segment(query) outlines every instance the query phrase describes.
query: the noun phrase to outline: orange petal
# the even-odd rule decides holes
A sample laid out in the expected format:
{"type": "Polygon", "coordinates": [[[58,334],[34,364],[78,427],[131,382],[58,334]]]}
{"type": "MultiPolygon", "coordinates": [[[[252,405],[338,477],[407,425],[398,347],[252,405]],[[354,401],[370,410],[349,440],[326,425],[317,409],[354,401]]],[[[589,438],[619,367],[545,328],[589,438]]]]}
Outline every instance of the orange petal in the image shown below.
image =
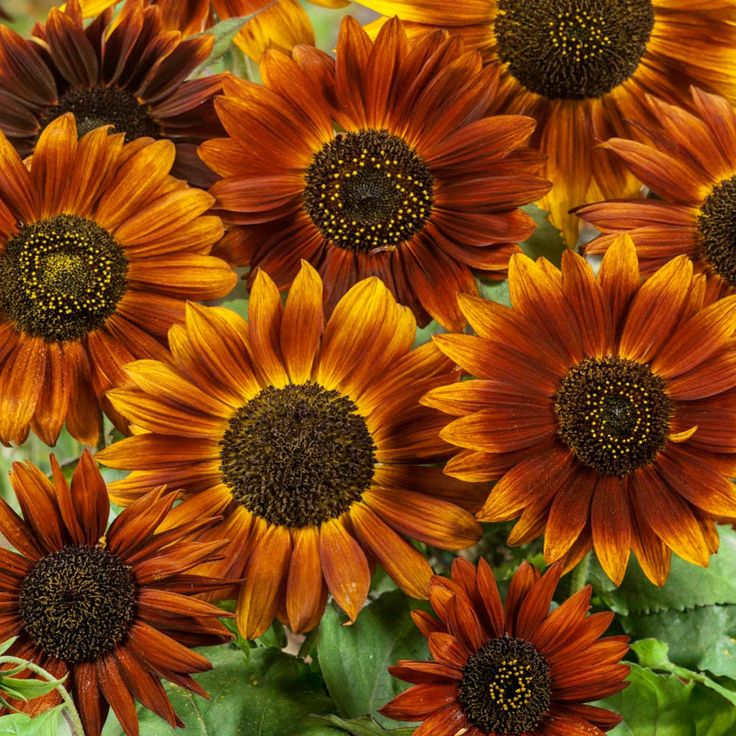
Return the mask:
{"type": "Polygon", "coordinates": [[[343,523],[337,519],[331,519],[320,526],[319,533],[319,550],[323,573],[329,589],[336,601],[349,617],[351,622],[355,621],[366,599],[370,586],[370,573],[367,560],[362,548],[346,529],[343,523]]]}

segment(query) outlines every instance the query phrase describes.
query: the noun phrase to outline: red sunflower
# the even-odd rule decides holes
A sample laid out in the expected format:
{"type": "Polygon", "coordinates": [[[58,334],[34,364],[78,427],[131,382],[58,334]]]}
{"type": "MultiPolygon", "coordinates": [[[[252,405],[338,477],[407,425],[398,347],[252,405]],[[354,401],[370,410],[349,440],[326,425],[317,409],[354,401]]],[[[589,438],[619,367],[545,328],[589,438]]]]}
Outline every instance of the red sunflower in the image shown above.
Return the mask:
{"type": "Polygon", "coordinates": [[[616,713],[585,703],[609,697],[625,688],[629,667],[619,662],[628,650],[628,636],[601,637],[613,620],[613,612],[586,615],[590,605],[591,589],[588,585],[550,612],[550,606],[562,569],[555,565],[543,575],[525,561],[512,579],[504,607],[490,566],[481,558],[476,568],[460,558],[453,563],[451,579],[435,576],[430,587],[430,601],[438,619],[417,610],[413,615],[416,625],[428,639],[433,661],[402,661],[389,669],[391,674],[414,685],[381,709],[382,714],[400,721],[424,721],[413,736],[600,736],[622,720],[616,713]]]}
{"type": "Polygon", "coordinates": [[[212,197],[169,175],[175,154],[172,142],[141,139],[125,144],[122,136],[101,127],[79,138],[73,115],[67,113],[49,124],[39,138],[29,171],[11,144],[0,131],[0,442],[22,444],[32,428],[47,444],[54,445],[65,422],[72,436],[87,444],[97,444],[101,407],[122,430],[127,426],[104,397],[107,389],[125,382],[124,364],[139,357],[166,358],[165,335],[172,324],[183,321],[186,299],[215,299],[226,295],[236,283],[236,276],[226,262],[207,254],[223,233],[219,218],[204,215],[213,202],[212,197]]]}
{"type": "Polygon", "coordinates": [[[586,254],[603,254],[621,233],[629,233],[636,246],[642,272],[649,275],[678,255],[686,255],[693,260],[694,268],[709,275],[709,291],[715,299],[736,289],[736,122],[736,113],[727,100],[692,88],[694,114],[654,99],[649,101],[655,111],[657,123],[644,128],[652,141],[650,145],[615,137],[603,145],[616,156],[656,195],[657,199],[636,199],[601,202],[578,209],[577,213],[604,233],[586,246],[586,254]]]}
{"type": "Polygon", "coordinates": [[[189,75],[208,58],[215,40],[209,34],[182,40],[181,33],[164,29],[161,10],[140,0],[128,0],[114,20],[111,10],[104,11],[85,27],[79,0],[70,0],[64,10],[52,7],[45,25],[37,24],[30,39],[24,39],[9,28],[0,25],[0,128],[23,156],[32,153],[41,131],[51,122],[68,111],[75,115],[81,134],[108,123],[130,141],[143,137],[173,140],[178,150],[173,174],[199,186],[209,186],[214,179],[195,153],[198,143],[223,133],[213,106],[214,96],[221,91],[221,75],[188,80],[189,75]]]}
{"type": "MultiPolygon", "coordinates": [[[[7,653],[36,663],[59,679],[65,678],[83,722],[87,736],[98,736],[111,707],[127,736],[137,736],[139,731],[135,699],[175,727],[182,726],[160,682],[165,679],[201,696],[207,695],[190,675],[211,669],[211,663],[189,648],[226,642],[231,636],[218,619],[228,614],[194,596],[223,583],[191,572],[193,567],[217,557],[223,543],[193,541],[193,534],[217,521],[203,516],[161,534],[155,531],[178,496],[159,489],[152,491],[121,513],[108,529],[109,502],[106,486],[91,455],[84,453],[69,484],[52,455],[53,483],[32,464],[14,464],[10,478],[24,517],[19,516],[0,498],[0,531],[17,551],[0,547],[0,627],[3,639],[18,637],[7,653]]],[[[57,692],[39,699],[11,704],[32,716],[61,701],[57,692]]]]}
{"type": "Polygon", "coordinates": [[[513,308],[461,295],[460,305],[477,335],[436,335],[438,347],[477,379],[433,390],[421,401],[454,417],[440,435],[462,450],[446,465],[446,473],[465,480],[497,480],[478,518],[487,521],[519,519],[508,540],[519,545],[545,533],[544,559],[574,564],[592,546],[611,580],[621,583],[632,547],[648,579],[661,586],[668,576],[671,552],[704,567],[718,547],[715,516],[736,517],[736,489],[730,479],[736,475],[736,295],[711,303],[706,300],[705,278],[693,275],[692,262],[684,255],[669,262],[642,285],[633,243],[627,237],[618,239],[605,254],[597,280],[584,258],[566,251],[561,272],[546,262],[515,255],[510,264],[509,287],[513,308]]]}
{"type": "Polygon", "coordinates": [[[230,540],[225,559],[212,574],[244,581],[233,593],[238,595],[237,620],[241,633],[249,639],[261,635],[277,616],[295,631],[309,631],[319,623],[329,591],[354,621],[368,596],[373,564],[379,563],[407,595],[426,597],[432,571],[427,560],[406,537],[447,549],[461,549],[476,543],[482,532],[473,515],[487,495],[487,485],[449,480],[435,464],[445,460],[452,448],[438,437],[443,415],[418,404],[420,396],[431,388],[457,380],[460,374],[432,343],[411,350],[417,326],[409,310],[397,304],[383,283],[374,277],[358,283],[340,301],[325,324],[322,287],[318,274],[305,262],[283,306],[275,283],[260,270],[251,292],[248,323],[230,310],[189,305],[185,326],[175,326],[168,335],[174,362],[138,361],[127,366],[133,386],[110,392],[110,401],[134,424],[134,436],[113,444],[97,455],[105,465],[134,472],[110,485],[115,499],[127,505],[152,484],[185,489],[187,497],[166,520],[167,526],[198,518],[204,513],[222,513],[223,524],[206,532],[205,538],[230,540]]]}
{"type": "Polygon", "coordinates": [[[498,83],[498,70],[481,68],[481,58],[441,31],[417,41],[408,39],[399,20],[385,25],[374,44],[353,19],[346,18],[340,30],[336,61],[313,48],[298,47],[291,58],[279,52],[268,52],[261,67],[265,86],[234,79],[225,81],[226,96],[217,99],[217,110],[230,137],[205,142],[199,154],[223,179],[212,187],[217,211],[232,227],[220,251],[232,262],[266,270],[283,290],[293,281],[303,258],[318,268],[324,280],[328,313],[354,283],[373,274],[383,279],[400,303],[410,307],[421,326],[433,318],[446,326],[460,329],[466,324],[455,298],[457,292],[477,294],[475,275],[504,278],[509,257],[534,230],[534,221],[517,208],[540,197],[550,184],[536,175],[543,157],[525,147],[535,125],[529,117],[490,115],[498,83]]]}

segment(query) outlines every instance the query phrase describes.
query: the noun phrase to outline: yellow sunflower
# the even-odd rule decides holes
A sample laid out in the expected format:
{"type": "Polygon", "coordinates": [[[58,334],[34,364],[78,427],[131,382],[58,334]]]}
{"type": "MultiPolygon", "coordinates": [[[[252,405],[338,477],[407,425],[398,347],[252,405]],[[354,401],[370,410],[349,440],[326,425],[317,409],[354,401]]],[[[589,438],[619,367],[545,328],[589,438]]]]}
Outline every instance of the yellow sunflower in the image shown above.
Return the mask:
{"type": "Polygon", "coordinates": [[[596,142],[627,133],[641,138],[642,133],[628,121],[645,121],[649,116],[644,97],[648,92],[674,104],[688,104],[688,86],[692,83],[736,101],[736,78],[731,72],[736,61],[736,5],[730,0],[706,0],[694,3],[687,0],[465,0],[456,3],[433,0],[358,0],[359,3],[388,16],[399,15],[417,31],[440,27],[459,33],[470,47],[479,49],[488,64],[502,68],[503,78],[499,105],[502,112],[530,115],[539,121],[533,141],[548,157],[545,175],[556,185],[540,204],[551,213],[552,221],[563,230],[570,247],[577,242],[578,219],[568,213],[571,208],[590,201],[636,195],[638,184],[624,166],[606,151],[592,151],[596,142]]]}
{"type": "Polygon", "coordinates": [[[146,357],[166,359],[164,337],[172,324],[183,320],[186,299],[213,299],[226,295],[237,281],[233,270],[222,260],[207,254],[223,233],[218,217],[203,216],[213,202],[210,195],[168,175],[176,157],[174,143],[141,138],[125,145],[124,134],[109,134],[108,128],[98,128],[79,139],[73,114],[67,113],[49,124],[38,139],[29,172],[9,140],[0,132],[0,442],[24,443],[31,427],[47,444],[54,444],[65,421],[70,434],[88,445],[97,443],[100,406],[123,429],[126,425],[105,399],[105,392],[124,379],[123,366],[133,359],[146,357]]]}
{"type": "Polygon", "coordinates": [[[248,323],[230,310],[189,305],[185,325],[172,328],[169,335],[173,361],[139,361],[127,366],[134,388],[111,391],[110,402],[134,424],[135,436],[109,446],[97,456],[102,464],[134,472],[110,486],[114,500],[128,505],[153,484],[185,489],[186,498],[165,520],[172,527],[206,513],[224,516],[221,526],[202,535],[204,540],[229,539],[224,562],[206,570],[208,574],[244,581],[238,590],[237,621],[243,636],[259,636],[277,615],[295,631],[308,631],[320,621],[328,591],[354,621],[368,594],[372,565],[377,561],[409,596],[426,597],[432,571],[426,559],[405,537],[448,549],[460,549],[476,543],[482,531],[470,511],[478,508],[487,494],[485,485],[453,481],[433,464],[445,460],[452,447],[438,437],[443,415],[418,403],[427,390],[459,379],[452,362],[431,343],[412,350],[416,325],[410,310],[397,304],[386,287],[376,278],[364,280],[347,292],[324,325],[322,283],[317,273],[305,262],[283,306],[275,283],[260,270],[252,288],[248,323]]]}

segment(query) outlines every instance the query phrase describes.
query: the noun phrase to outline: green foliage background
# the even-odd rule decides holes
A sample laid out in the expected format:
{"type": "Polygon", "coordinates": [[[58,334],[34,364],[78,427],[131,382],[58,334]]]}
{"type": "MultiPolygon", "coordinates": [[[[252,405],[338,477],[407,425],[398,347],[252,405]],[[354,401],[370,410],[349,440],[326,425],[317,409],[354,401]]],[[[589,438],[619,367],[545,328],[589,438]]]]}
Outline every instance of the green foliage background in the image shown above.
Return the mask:
{"type": "MultiPolygon", "coordinates": [[[[376,711],[406,685],[389,677],[387,666],[402,658],[428,659],[426,641],[410,622],[409,611],[428,605],[407,599],[380,570],[375,576],[371,600],[354,625],[345,627],[345,616],[332,604],[318,629],[307,637],[294,637],[277,624],[255,643],[237,638],[232,645],[203,649],[215,669],[197,678],[211,696],[206,702],[175,686],[166,687],[189,736],[377,736],[388,733],[409,736],[414,728],[384,719],[376,711]]],[[[674,558],[668,585],[659,590],[647,582],[635,562],[617,591],[594,561],[566,576],[558,591],[558,603],[587,581],[594,587],[594,609],[616,612],[612,633],[628,633],[632,638],[630,687],[604,704],[625,716],[611,736],[730,736],[736,732],[736,531],[729,527],[721,527],[721,550],[705,571],[674,558]]],[[[541,565],[539,543],[510,550],[505,543],[509,525],[488,525],[482,542],[462,555],[473,561],[483,554],[492,564],[503,588],[522,559],[541,565]]],[[[0,718],[0,736],[66,736],[70,729],[58,709],[34,720],[18,714],[0,718]]],[[[1,493],[12,502],[6,475],[13,461],[29,460],[48,471],[48,449],[33,435],[22,448],[0,448],[1,493]]],[[[528,208],[541,227],[523,248],[533,257],[544,256],[558,264],[563,248],[559,235],[539,209],[528,208]]],[[[314,22],[319,47],[333,49],[340,16],[355,11],[366,19],[365,10],[330,11],[304,3],[314,22]]],[[[12,0],[4,6],[16,16],[12,26],[25,34],[53,3],[48,0],[12,0]]],[[[83,448],[65,433],[53,451],[69,473],[83,448]]],[[[146,709],[140,709],[141,733],[145,736],[167,736],[176,732],[146,709]]],[[[231,47],[217,65],[252,74],[256,71],[231,47]]],[[[452,558],[447,552],[422,547],[438,573],[448,573],[452,558]]],[[[508,304],[506,283],[481,284],[484,297],[508,304]]],[[[248,297],[242,285],[224,304],[246,315],[248,297]]],[[[426,342],[441,328],[434,323],[417,333],[417,345],[426,342]]],[[[102,736],[122,736],[122,729],[111,715],[102,736]]],[[[116,471],[103,471],[110,481],[116,471]]]]}

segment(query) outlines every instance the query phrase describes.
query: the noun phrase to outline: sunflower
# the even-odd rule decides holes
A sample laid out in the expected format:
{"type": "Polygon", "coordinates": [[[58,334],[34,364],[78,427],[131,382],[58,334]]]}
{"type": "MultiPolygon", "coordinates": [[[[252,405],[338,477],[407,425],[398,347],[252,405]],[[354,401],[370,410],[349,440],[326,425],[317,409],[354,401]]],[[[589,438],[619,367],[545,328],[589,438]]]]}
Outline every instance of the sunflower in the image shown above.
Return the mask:
{"type": "Polygon", "coordinates": [[[428,561],[402,535],[449,550],[474,545],[482,531],[468,509],[477,510],[487,495],[487,485],[453,481],[431,464],[444,460],[452,449],[438,437],[443,415],[418,404],[419,397],[429,389],[458,379],[453,364],[430,343],[411,351],[416,325],[409,309],[397,305],[387,288],[376,277],[360,281],[341,299],[323,329],[322,285],[317,272],[304,262],[283,309],[276,284],[261,270],[251,292],[248,324],[233,311],[188,304],[185,326],[174,326],[168,335],[174,362],[138,361],[126,367],[136,388],[111,391],[111,403],[135,425],[135,436],[113,444],[97,455],[102,464],[135,472],[109,486],[114,499],[124,505],[136,500],[151,483],[185,489],[188,498],[172,511],[165,524],[174,525],[211,513],[224,515],[223,523],[202,538],[231,540],[224,562],[209,571],[217,576],[243,580],[237,603],[237,624],[247,638],[259,636],[278,614],[295,632],[308,631],[320,621],[328,591],[354,621],[369,591],[371,565],[377,560],[407,595],[426,598],[431,571],[428,561]]]}
{"type": "Polygon", "coordinates": [[[36,25],[31,39],[26,40],[7,27],[0,26],[0,128],[23,156],[32,153],[42,130],[52,121],[68,111],[75,114],[81,134],[108,123],[117,132],[125,133],[127,142],[143,137],[172,140],[176,144],[177,156],[173,174],[197,186],[208,187],[214,179],[195,153],[198,143],[223,133],[213,106],[213,99],[221,90],[221,75],[185,80],[210,54],[215,39],[209,35],[183,40],[179,34],[164,30],[160,9],[145,6],[144,0],[128,0],[114,21],[111,10],[104,12],[85,28],[78,0],[71,0],[64,10],[52,7],[45,25],[36,25]]]}
{"type": "Polygon", "coordinates": [[[477,293],[475,273],[503,279],[511,253],[535,230],[533,221],[517,208],[539,197],[550,185],[534,173],[541,167],[541,157],[524,146],[535,125],[529,117],[489,115],[498,75],[492,68],[481,71],[480,57],[440,31],[415,43],[408,40],[399,20],[387,24],[373,44],[353,18],[346,18],[339,34],[336,62],[314,48],[298,47],[292,59],[279,52],[268,52],[261,67],[265,86],[234,79],[225,81],[226,95],[215,104],[230,138],[208,141],[200,147],[200,156],[223,178],[210,190],[217,199],[216,210],[233,227],[221,250],[230,261],[265,269],[283,289],[293,280],[302,257],[319,268],[327,288],[328,311],[354,283],[373,274],[385,281],[400,303],[410,306],[421,326],[433,318],[458,330],[466,324],[454,298],[457,292],[477,293]]]}
{"type": "Polygon", "coordinates": [[[736,475],[736,295],[705,306],[705,279],[693,274],[692,262],[685,256],[676,257],[641,285],[634,245],[627,236],[616,240],[605,255],[597,281],[584,258],[567,251],[561,273],[549,264],[515,255],[510,264],[509,285],[513,308],[463,295],[460,305],[477,335],[438,335],[435,342],[444,353],[480,380],[434,389],[422,401],[455,417],[440,436],[462,449],[446,466],[446,473],[465,480],[498,480],[478,518],[484,521],[519,519],[508,540],[512,544],[525,543],[545,532],[544,554],[548,563],[563,559],[571,567],[592,545],[607,575],[619,585],[627,566],[631,546],[651,582],[662,586],[668,575],[671,550],[690,562],[705,566],[719,544],[713,516],[736,517],[736,492],[730,478],[736,475]]]}
{"type": "Polygon", "coordinates": [[[431,0],[356,0],[359,4],[409,21],[412,31],[443,27],[459,33],[470,47],[479,49],[487,63],[502,70],[499,111],[532,116],[539,122],[532,143],[549,156],[544,174],[556,185],[539,204],[550,212],[552,221],[562,230],[571,248],[577,241],[578,221],[568,210],[586,202],[637,195],[639,184],[614,156],[592,148],[598,141],[624,134],[642,137],[639,129],[629,124],[631,120],[642,122],[650,117],[643,100],[648,92],[674,104],[686,104],[689,84],[695,84],[736,101],[736,78],[730,72],[736,60],[736,5],[730,0],[716,0],[694,3],[687,0],[476,0],[442,3],[431,0]]]}
{"type": "Polygon", "coordinates": [[[5,20],[12,20],[12,16],[9,15],[2,6],[1,4],[0,6],[0,19],[5,20]]]}
{"type": "Polygon", "coordinates": [[[226,262],[207,254],[223,232],[219,218],[202,216],[213,202],[210,195],[168,175],[176,154],[172,142],[141,139],[125,145],[123,133],[109,135],[104,127],[78,138],[73,114],[68,113],[50,123],[39,137],[29,172],[8,139],[0,134],[0,442],[24,443],[30,427],[48,444],[54,444],[65,421],[69,432],[83,443],[96,444],[101,406],[122,430],[126,426],[104,397],[106,390],[126,378],[122,366],[131,359],[147,357],[166,359],[165,336],[172,323],[183,320],[185,299],[214,299],[229,293],[237,278],[226,262]]]}
{"type": "MultiPolygon", "coordinates": [[[[147,0],[152,4],[160,6],[165,28],[178,30],[187,35],[200,32],[213,24],[215,14],[222,20],[237,17],[257,15],[246,23],[234,40],[237,46],[257,62],[267,48],[277,48],[289,51],[298,44],[315,45],[315,36],[309,17],[299,0],[210,0],[147,0]]],[[[116,4],[119,0],[80,0],[85,16],[95,15],[116,4]]],[[[346,7],[351,0],[309,0],[316,5],[334,9],[346,7]]]]}
{"type": "Polygon", "coordinates": [[[600,736],[622,720],[616,713],[584,703],[613,695],[626,687],[629,667],[619,662],[628,650],[628,636],[601,637],[614,619],[610,611],[587,616],[591,595],[590,585],[579,591],[550,613],[550,606],[562,569],[555,564],[542,577],[537,569],[525,562],[512,577],[504,608],[491,567],[481,557],[476,568],[465,560],[455,559],[450,579],[434,576],[430,586],[430,602],[439,620],[417,610],[413,615],[416,625],[427,638],[433,661],[401,661],[389,670],[392,675],[414,685],[381,709],[381,714],[400,721],[424,721],[413,736],[600,736]]]}
{"type": "MultiPolygon", "coordinates": [[[[216,520],[204,517],[162,533],[154,533],[177,496],[154,489],[119,515],[107,530],[109,503],[106,487],[92,456],[85,451],[69,483],[52,455],[53,484],[31,463],[15,463],[9,477],[24,516],[20,517],[0,498],[0,531],[18,552],[0,547],[0,623],[3,639],[18,637],[7,653],[38,664],[64,683],[72,694],[88,736],[99,736],[110,707],[128,736],[139,734],[134,698],[173,726],[182,726],[161,684],[162,678],[205,697],[206,693],[189,675],[211,669],[209,661],[188,647],[223,643],[230,638],[227,630],[217,619],[228,614],[194,596],[223,583],[191,573],[192,568],[217,556],[222,543],[194,541],[193,534],[216,520]]],[[[33,715],[60,701],[57,693],[31,701],[10,704],[33,715]]]]}
{"type": "Polygon", "coordinates": [[[709,278],[708,290],[715,298],[733,292],[736,287],[736,114],[726,99],[692,89],[694,114],[652,98],[651,103],[659,122],[646,130],[653,143],[648,145],[631,140],[613,139],[604,144],[648,187],[657,195],[658,199],[637,199],[591,204],[576,211],[604,233],[586,246],[586,253],[603,254],[620,233],[627,232],[636,245],[642,273],[651,274],[672,258],[683,254],[692,259],[696,271],[706,273],[709,278]]]}

